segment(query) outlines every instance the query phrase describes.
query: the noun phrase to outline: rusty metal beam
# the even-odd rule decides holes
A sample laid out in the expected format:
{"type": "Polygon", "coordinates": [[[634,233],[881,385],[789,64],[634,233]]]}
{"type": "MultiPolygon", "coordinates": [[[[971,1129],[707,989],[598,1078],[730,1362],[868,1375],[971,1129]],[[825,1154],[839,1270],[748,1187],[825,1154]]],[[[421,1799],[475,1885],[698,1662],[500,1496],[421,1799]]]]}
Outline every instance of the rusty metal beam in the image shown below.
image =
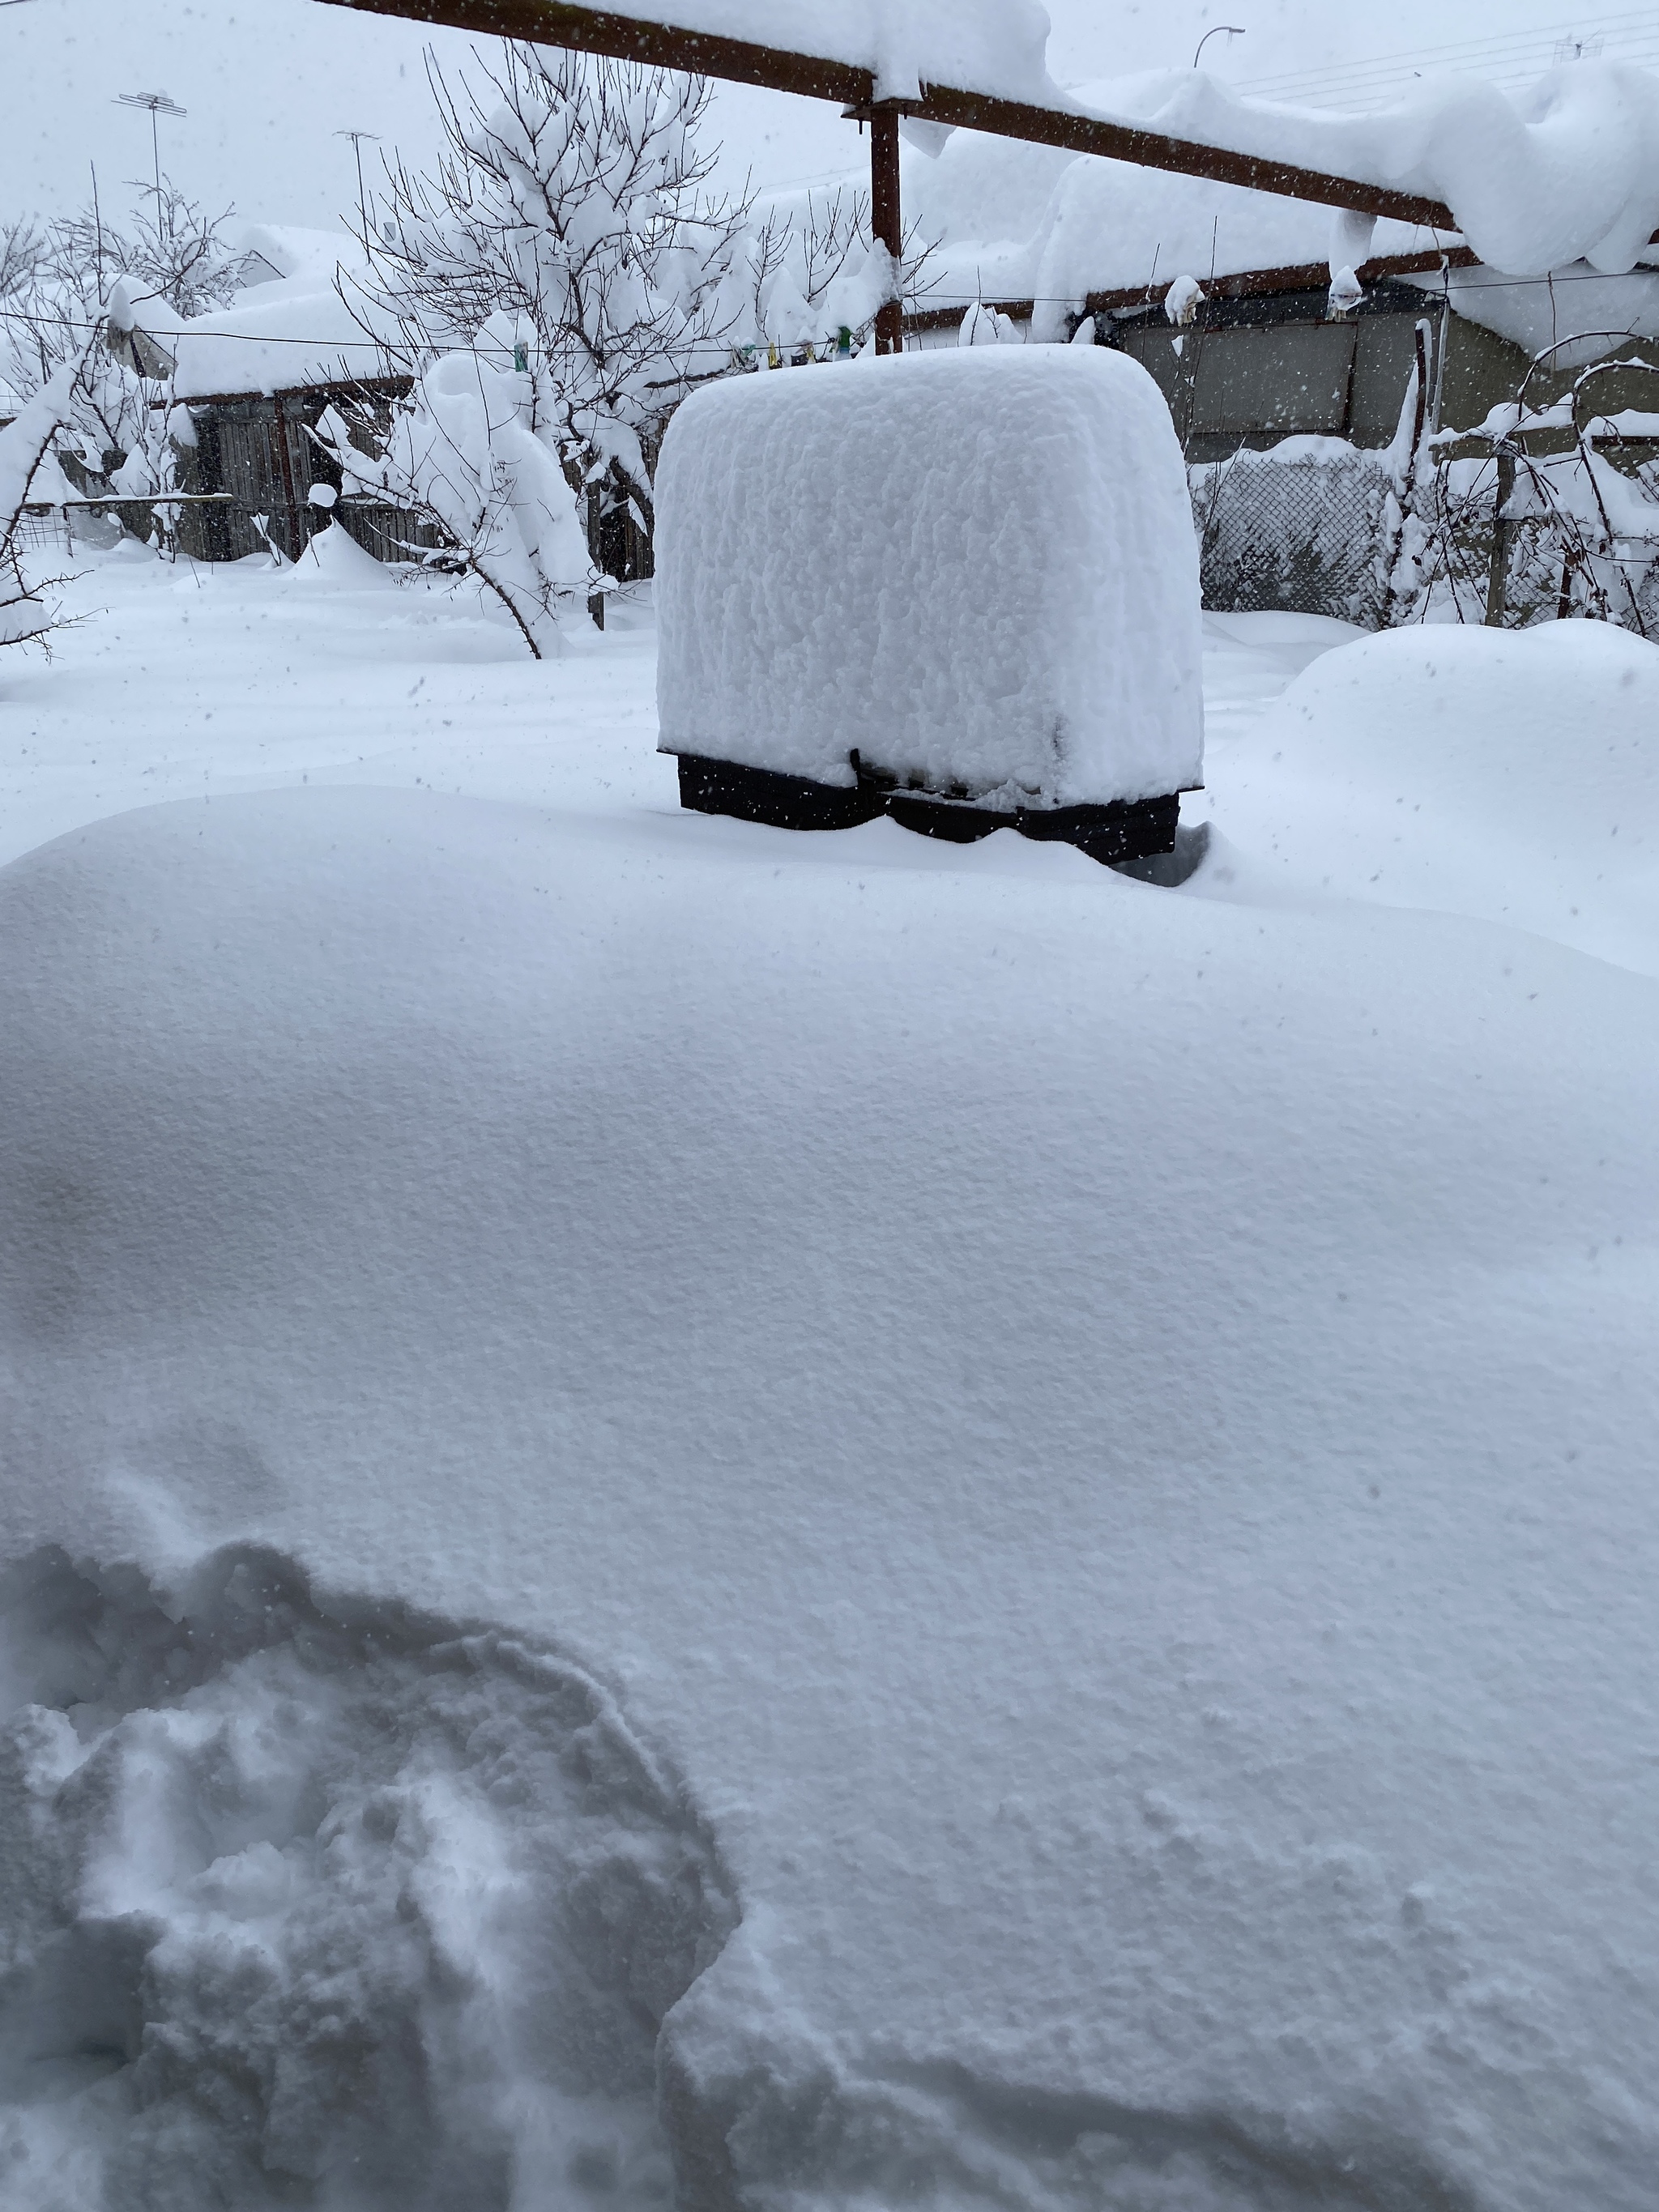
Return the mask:
{"type": "MultiPolygon", "coordinates": [[[[1324,290],[1332,281],[1328,261],[1240,272],[1206,281],[1205,289],[1211,298],[1243,299],[1303,290],[1324,290]]],[[[1458,270],[1480,266],[1479,257],[1467,246],[1456,246],[1396,255],[1373,257],[1354,271],[1361,283],[1370,284],[1396,277],[1437,273],[1443,267],[1458,270]]],[[[1091,294],[1085,301],[1085,312],[1091,313],[1157,303],[1167,288],[1140,287],[1091,294]]]]}
{"type": "Polygon", "coordinates": [[[871,102],[875,89],[871,71],[853,65],[643,20],[562,0],[329,0],[329,3],[465,31],[597,53],[615,58],[856,106],[871,102]]]}
{"type": "MultiPolygon", "coordinates": [[[[558,46],[862,107],[873,100],[872,72],[854,65],[639,19],[567,0],[327,0],[329,3],[483,33],[558,46]]],[[[1195,176],[1447,232],[1457,229],[1451,210],[1433,199],[1066,111],[929,84],[920,99],[896,104],[905,112],[926,120],[1095,155],[1146,167],[1195,176]]]]}

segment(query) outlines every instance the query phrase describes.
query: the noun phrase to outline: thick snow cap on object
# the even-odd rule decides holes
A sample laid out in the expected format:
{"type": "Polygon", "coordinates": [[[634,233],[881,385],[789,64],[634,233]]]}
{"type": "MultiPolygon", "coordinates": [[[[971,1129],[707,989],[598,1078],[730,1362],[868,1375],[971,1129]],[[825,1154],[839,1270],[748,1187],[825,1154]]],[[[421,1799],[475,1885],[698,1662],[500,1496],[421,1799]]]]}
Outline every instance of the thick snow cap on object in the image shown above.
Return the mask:
{"type": "Polygon", "coordinates": [[[1167,408],[1148,374],[1127,356],[1102,349],[947,349],[832,370],[760,374],[707,387],[682,406],[667,433],[656,483],[660,745],[845,786],[855,780],[849,754],[925,788],[1010,806],[1139,799],[1196,785],[1202,769],[1201,640],[1197,557],[1183,469],[1167,408]]]}

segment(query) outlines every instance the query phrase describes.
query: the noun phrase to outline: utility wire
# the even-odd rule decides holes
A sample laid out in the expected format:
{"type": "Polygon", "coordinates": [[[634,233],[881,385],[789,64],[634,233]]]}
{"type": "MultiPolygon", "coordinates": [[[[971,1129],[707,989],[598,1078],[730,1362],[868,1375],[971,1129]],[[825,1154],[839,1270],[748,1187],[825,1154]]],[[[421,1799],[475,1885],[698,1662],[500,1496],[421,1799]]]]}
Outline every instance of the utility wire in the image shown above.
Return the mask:
{"type": "Polygon", "coordinates": [[[1659,58],[1659,15],[1650,9],[1578,19],[1570,22],[1392,52],[1322,68],[1237,81],[1234,89],[1253,96],[1281,99],[1376,99],[1410,82],[1414,76],[1438,70],[1481,72],[1492,81],[1514,82],[1557,61],[1564,46],[1598,49],[1607,58],[1641,64],[1659,58]]]}
{"type": "MultiPolygon", "coordinates": [[[[252,345],[301,347],[323,356],[380,349],[380,342],[367,336],[352,338],[281,336],[245,331],[187,331],[158,333],[169,345],[182,338],[214,343],[242,343],[252,345]]],[[[1533,278],[1488,276],[1473,270],[1452,272],[1453,285],[1474,292],[1555,287],[1581,283],[1606,283],[1625,281],[1619,276],[1586,270],[1533,278]]],[[[33,313],[17,308],[0,308],[0,321],[25,323],[34,329],[91,331],[100,326],[99,319],[33,313]]],[[[725,357],[742,348],[730,343],[710,343],[687,348],[666,348],[664,357],[685,360],[725,357]]],[[[965,310],[978,302],[978,295],[930,292],[918,301],[921,311],[960,307],[965,310]]],[[[1031,304],[1072,305],[1077,295],[1035,295],[1031,304]]],[[[781,351],[815,342],[805,339],[769,341],[763,338],[753,343],[756,349],[775,342],[781,351]]],[[[1632,277],[1659,277],[1659,267],[1646,263],[1626,273],[1632,277]]],[[[1419,272],[1425,282],[1434,280],[1437,271],[1419,272]]],[[[0,5],[14,4],[15,0],[0,0],[0,5]]]]}

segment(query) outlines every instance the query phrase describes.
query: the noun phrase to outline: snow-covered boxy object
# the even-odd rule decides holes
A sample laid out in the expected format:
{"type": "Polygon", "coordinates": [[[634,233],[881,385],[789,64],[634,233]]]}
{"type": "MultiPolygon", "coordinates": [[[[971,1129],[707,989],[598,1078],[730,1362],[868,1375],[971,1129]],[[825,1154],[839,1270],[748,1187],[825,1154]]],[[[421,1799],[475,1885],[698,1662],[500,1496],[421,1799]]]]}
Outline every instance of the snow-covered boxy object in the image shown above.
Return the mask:
{"type": "Polygon", "coordinates": [[[694,393],[672,418],[656,480],[660,745],[678,756],[684,805],[798,827],[843,827],[886,811],[912,827],[966,839],[1005,823],[1115,860],[1172,848],[1181,792],[1200,783],[1203,749],[1198,559],[1183,466],[1167,407],[1148,374],[1127,356],[1091,346],[955,349],[729,379],[694,393]]]}

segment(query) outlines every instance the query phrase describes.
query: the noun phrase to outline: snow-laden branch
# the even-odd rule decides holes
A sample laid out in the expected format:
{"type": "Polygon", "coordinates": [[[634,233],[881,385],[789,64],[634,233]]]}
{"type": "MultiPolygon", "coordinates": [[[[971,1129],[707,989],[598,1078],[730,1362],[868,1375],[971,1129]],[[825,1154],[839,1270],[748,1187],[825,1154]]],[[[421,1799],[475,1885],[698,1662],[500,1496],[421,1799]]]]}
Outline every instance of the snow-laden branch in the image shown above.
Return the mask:
{"type": "Polygon", "coordinates": [[[74,407],[76,383],[83,362],[66,361],[24,404],[17,414],[0,432],[0,646],[43,642],[63,622],[58,605],[46,596],[62,579],[32,580],[25,574],[21,556],[22,526],[32,489],[58,434],[74,407]]]}
{"type": "Polygon", "coordinates": [[[381,500],[431,526],[444,540],[446,562],[464,566],[504,607],[536,658],[553,657],[561,650],[560,611],[597,581],[574,496],[553,441],[533,424],[529,372],[514,368],[511,344],[446,353],[426,367],[408,398],[395,408],[388,433],[380,433],[331,406],[314,434],[339,468],[347,490],[381,500]]]}

